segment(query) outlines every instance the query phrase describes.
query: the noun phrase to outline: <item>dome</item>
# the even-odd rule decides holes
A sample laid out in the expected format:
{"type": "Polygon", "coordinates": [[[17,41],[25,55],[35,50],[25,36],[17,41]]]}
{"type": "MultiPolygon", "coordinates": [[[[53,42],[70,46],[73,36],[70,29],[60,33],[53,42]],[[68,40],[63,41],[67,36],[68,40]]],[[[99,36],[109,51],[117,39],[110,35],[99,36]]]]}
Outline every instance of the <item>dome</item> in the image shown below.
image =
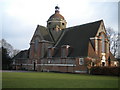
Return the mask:
{"type": "MultiPolygon", "coordinates": [[[[64,17],[59,13],[59,9],[60,9],[57,5],[55,8],[55,13],[50,16],[47,22],[47,28],[48,28],[50,32],[55,34],[55,31],[57,33],[62,30],[66,28],[66,25],[67,23],[64,17]]],[[[59,35],[58,34],[58,36],[59,36],[59,35]]]]}
{"type": "Polygon", "coordinates": [[[60,14],[58,13],[60,12],[55,12],[55,14],[51,15],[49,19],[57,18],[65,20],[64,19],[64,17],[60,14]]]}

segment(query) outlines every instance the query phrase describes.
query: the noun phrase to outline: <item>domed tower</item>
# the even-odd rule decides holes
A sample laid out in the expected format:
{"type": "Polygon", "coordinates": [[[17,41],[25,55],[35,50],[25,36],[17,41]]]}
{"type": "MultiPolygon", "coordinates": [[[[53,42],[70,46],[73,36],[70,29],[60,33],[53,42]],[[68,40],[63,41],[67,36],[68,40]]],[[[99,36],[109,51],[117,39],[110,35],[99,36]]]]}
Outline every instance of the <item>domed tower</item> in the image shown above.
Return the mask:
{"type": "Polygon", "coordinates": [[[52,15],[50,17],[47,22],[47,27],[50,33],[52,34],[54,41],[56,41],[59,37],[63,29],[67,27],[66,26],[67,23],[63,16],[61,15],[59,9],[60,9],[57,5],[55,8],[55,13],[52,15]]]}

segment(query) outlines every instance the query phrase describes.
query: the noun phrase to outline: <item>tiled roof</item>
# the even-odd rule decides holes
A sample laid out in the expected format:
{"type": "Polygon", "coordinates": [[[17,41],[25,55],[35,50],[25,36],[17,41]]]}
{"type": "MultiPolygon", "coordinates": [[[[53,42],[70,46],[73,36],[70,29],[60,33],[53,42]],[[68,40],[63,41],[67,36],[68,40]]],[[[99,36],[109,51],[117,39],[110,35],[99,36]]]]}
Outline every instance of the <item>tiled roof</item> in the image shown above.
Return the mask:
{"type": "Polygon", "coordinates": [[[29,48],[28,50],[24,50],[19,52],[18,54],[13,57],[13,59],[16,59],[21,58],[22,60],[22,58],[26,59],[29,58],[29,48]]]}
{"type": "Polygon", "coordinates": [[[54,46],[58,48],[54,56],[55,57],[60,57],[60,51],[61,53],[60,49],[61,51],[60,47],[63,45],[69,45],[71,47],[72,51],[72,52],[69,53],[70,58],[71,57],[74,57],[87,56],[88,52],[88,44],[90,40],[90,37],[95,37],[97,33],[97,32],[102,20],[101,20],[99,21],[98,21],[86,24],[81,25],[68,28],[65,29],[60,38],[56,44],[56,45],[54,46]]]}
{"type": "Polygon", "coordinates": [[[38,25],[32,39],[32,42],[35,36],[39,36],[41,40],[45,40],[48,41],[53,42],[52,38],[48,31],[46,27],[39,25],[38,25]]]}

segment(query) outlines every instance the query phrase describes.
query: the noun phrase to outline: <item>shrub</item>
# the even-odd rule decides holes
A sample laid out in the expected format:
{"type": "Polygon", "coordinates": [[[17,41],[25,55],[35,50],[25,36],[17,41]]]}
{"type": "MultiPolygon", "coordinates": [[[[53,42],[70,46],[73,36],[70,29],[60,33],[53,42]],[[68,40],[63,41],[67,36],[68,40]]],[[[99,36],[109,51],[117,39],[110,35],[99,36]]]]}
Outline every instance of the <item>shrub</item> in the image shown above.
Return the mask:
{"type": "Polygon", "coordinates": [[[96,66],[98,67],[91,67],[90,72],[90,74],[97,75],[109,75],[116,76],[120,76],[120,67],[100,67],[96,66]]]}

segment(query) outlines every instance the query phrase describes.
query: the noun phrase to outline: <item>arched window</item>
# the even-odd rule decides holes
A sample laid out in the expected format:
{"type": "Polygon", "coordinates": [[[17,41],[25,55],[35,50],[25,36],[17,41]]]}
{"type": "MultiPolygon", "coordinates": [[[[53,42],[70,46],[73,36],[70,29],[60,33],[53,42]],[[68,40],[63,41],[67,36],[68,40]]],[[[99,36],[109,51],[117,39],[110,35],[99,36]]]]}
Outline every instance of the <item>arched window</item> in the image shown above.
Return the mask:
{"type": "Polygon", "coordinates": [[[105,38],[104,34],[101,35],[102,39],[102,53],[105,53],[105,38]]]}
{"type": "Polygon", "coordinates": [[[52,22],[47,23],[50,25],[51,23],[52,22]]]}
{"type": "Polygon", "coordinates": [[[102,62],[102,66],[105,66],[105,62],[102,62]]]}
{"type": "Polygon", "coordinates": [[[64,23],[61,24],[64,25],[64,23]]]}
{"type": "Polygon", "coordinates": [[[38,47],[38,39],[35,39],[35,43],[34,47],[35,45],[34,49],[35,53],[37,53],[38,47]]]}

